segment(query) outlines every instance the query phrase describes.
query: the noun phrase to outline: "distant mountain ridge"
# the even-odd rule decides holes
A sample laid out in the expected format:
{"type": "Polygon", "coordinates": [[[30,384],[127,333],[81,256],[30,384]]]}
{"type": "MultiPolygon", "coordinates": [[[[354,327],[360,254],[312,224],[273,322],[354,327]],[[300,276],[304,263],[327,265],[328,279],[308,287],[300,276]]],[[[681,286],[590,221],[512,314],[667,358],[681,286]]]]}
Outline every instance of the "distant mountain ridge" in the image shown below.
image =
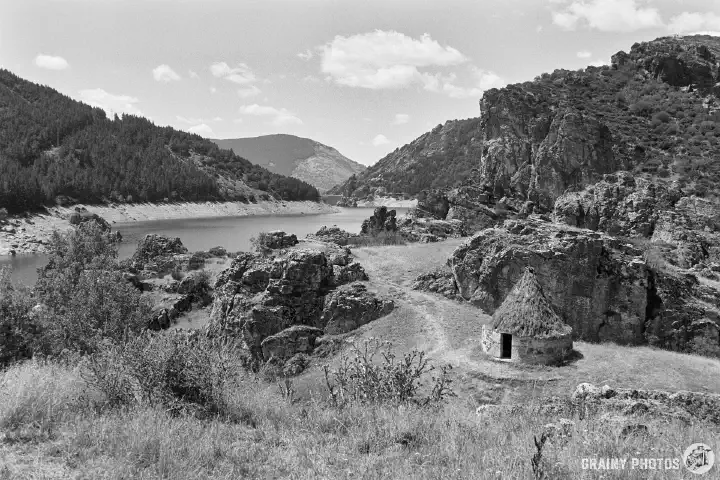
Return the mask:
{"type": "Polygon", "coordinates": [[[359,174],[365,171],[366,167],[346,157],[334,148],[323,144],[311,139],[285,134],[277,134],[256,137],[232,139],[214,139],[213,142],[223,149],[232,149],[236,154],[249,160],[253,163],[263,167],[274,173],[299,179],[316,187],[321,193],[327,191],[337,184],[344,182],[354,174],[359,174]]]}

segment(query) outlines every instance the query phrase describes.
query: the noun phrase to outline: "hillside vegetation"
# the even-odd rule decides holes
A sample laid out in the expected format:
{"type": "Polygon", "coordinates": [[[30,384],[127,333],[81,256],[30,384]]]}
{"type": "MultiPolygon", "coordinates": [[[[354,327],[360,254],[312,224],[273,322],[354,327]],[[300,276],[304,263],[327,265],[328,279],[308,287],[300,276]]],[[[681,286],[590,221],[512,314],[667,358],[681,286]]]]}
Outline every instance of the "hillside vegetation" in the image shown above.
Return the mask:
{"type": "Polygon", "coordinates": [[[677,179],[688,194],[715,196],[720,175],[719,153],[720,117],[718,59],[720,55],[720,37],[700,36],[666,37],[633,45],[629,53],[619,52],[613,56],[611,65],[574,71],[562,69],[540,75],[531,81],[487,91],[480,102],[480,118],[449,121],[385,157],[364,173],[331,191],[361,198],[383,187],[388,191],[416,194],[423,189],[453,187],[470,177],[479,183],[488,183],[499,198],[506,194],[550,207],[555,198],[568,189],[581,188],[597,181],[601,175],[620,170],[634,170],[662,178],[677,179]]]}
{"type": "Polygon", "coordinates": [[[5,70],[0,71],[0,205],[12,212],[31,210],[57,203],[135,202],[220,200],[245,200],[264,196],[288,200],[318,200],[317,188],[299,180],[272,173],[198,136],[166,127],[160,127],[143,118],[129,115],[107,119],[103,110],[91,107],[59,93],[51,88],[26,81],[5,70]]]}

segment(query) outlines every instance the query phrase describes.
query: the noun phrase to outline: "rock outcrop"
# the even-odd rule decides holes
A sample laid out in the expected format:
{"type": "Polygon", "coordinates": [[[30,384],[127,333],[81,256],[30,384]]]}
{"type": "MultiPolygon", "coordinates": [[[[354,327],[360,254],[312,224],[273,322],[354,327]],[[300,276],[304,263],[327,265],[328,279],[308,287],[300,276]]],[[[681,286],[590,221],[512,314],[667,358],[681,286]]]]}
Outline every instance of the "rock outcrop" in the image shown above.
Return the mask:
{"type": "Polygon", "coordinates": [[[397,223],[398,227],[398,233],[406,240],[412,242],[429,243],[444,240],[448,238],[457,238],[469,235],[469,229],[466,223],[460,220],[439,220],[431,218],[416,217],[412,215],[407,215],[400,218],[397,223]]]}
{"type": "Polygon", "coordinates": [[[506,221],[503,228],[487,229],[476,234],[455,250],[449,261],[454,284],[446,276],[430,274],[417,279],[416,287],[463,299],[471,302],[489,314],[494,313],[527,266],[531,266],[555,310],[573,329],[573,337],[589,341],[611,341],[622,344],[642,344],[646,342],[675,350],[686,350],[691,342],[701,340],[719,346],[718,330],[720,326],[720,295],[716,290],[699,284],[694,277],[648,265],[639,248],[623,240],[602,233],[566,227],[539,220],[536,214],[525,220],[506,221]]]}
{"type": "Polygon", "coordinates": [[[381,233],[393,233],[397,231],[397,227],[396,210],[388,210],[386,206],[382,206],[374,209],[373,215],[362,222],[361,233],[365,235],[375,236],[381,233]]]}
{"type": "Polygon", "coordinates": [[[279,230],[269,231],[262,239],[263,247],[273,250],[287,248],[294,246],[298,244],[298,240],[295,234],[287,234],[283,231],[279,230]]]}
{"type": "Polygon", "coordinates": [[[162,275],[168,273],[184,262],[188,264],[190,256],[186,255],[188,251],[179,238],[172,238],[155,234],[148,234],[143,239],[138,242],[138,246],[132,257],[125,264],[135,273],[145,271],[143,275],[146,278],[153,276],[162,275]]]}
{"type": "Polygon", "coordinates": [[[336,226],[326,227],[328,226],[323,226],[314,234],[307,235],[307,238],[314,240],[333,243],[342,246],[346,246],[349,242],[350,238],[356,238],[358,235],[350,233],[336,226]]]}
{"type": "Polygon", "coordinates": [[[277,359],[288,359],[299,353],[311,354],[315,348],[316,340],[324,334],[323,330],[318,328],[305,325],[294,325],[264,339],[261,344],[262,353],[264,358],[269,361],[274,358],[277,359]]]}
{"type": "Polygon", "coordinates": [[[630,389],[614,389],[606,385],[600,388],[588,383],[584,383],[577,386],[571,397],[571,401],[576,404],[590,402],[603,408],[631,414],[640,412],[647,415],[677,418],[690,422],[694,420],[700,420],[720,425],[720,395],[686,391],[670,392],[658,390],[630,389]]]}
{"type": "Polygon", "coordinates": [[[341,287],[326,296],[324,308],[321,317],[321,322],[324,326],[325,333],[333,335],[346,333],[390,313],[394,307],[394,301],[377,299],[373,294],[367,291],[367,287],[361,283],[353,283],[341,287]]]}
{"type": "Polygon", "coordinates": [[[324,330],[327,322],[332,321],[341,325],[366,322],[386,308],[385,303],[375,304],[370,293],[354,295],[335,293],[346,289],[334,290],[347,281],[367,279],[367,275],[357,262],[353,262],[348,249],[327,243],[327,251],[308,248],[300,248],[269,257],[256,254],[243,253],[234,259],[230,267],[219,275],[215,285],[214,300],[207,333],[211,335],[235,337],[255,358],[268,360],[267,355],[274,355],[278,352],[308,353],[288,345],[299,343],[311,346],[315,344],[297,338],[305,338],[309,328],[324,330]],[[370,308],[369,312],[357,312],[358,317],[351,317],[345,309],[349,304],[353,308],[370,308]],[[264,343],[268,337],[277,335],[289,328],[302,324],[304,329],[297,328],[264,343]],[[338,299],[333,304],[327,296],[338,299]]]}
{"type": "Polygon", "coordinates": [[[672,264],[685,269],[707,261],[712,261],[710,248],[720,240],[720,213],[715,209],[710,208],[711,202],[695,197],[685,197],[680,189],[675,185],[636,177],[627,171],[603,176],[601,181],[581,191],[565,193],[556,200],[553,215],[556,221],[573,226],[606,232],[618,236],[647,239],[646,246],[651,247],[665,260],[672,264]]]}

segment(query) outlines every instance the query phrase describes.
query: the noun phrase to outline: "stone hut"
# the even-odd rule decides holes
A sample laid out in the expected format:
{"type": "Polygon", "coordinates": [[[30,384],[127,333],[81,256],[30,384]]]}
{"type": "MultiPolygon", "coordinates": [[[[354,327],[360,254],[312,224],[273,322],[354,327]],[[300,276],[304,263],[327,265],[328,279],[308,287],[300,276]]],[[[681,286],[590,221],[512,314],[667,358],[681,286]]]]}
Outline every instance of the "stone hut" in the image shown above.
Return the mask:
{"type": "Polygon", "coordinates": [[[551,365],[561,363],[572,351],[573,347],[571,327],[563,322],[555,312],[545,296],[532,268],[527,267],[523,275],[507,296],[502,304],[494,313],[491,326],[482,326],[481,341],[483,350],[491,356],[501,359],[526,363],[551,365]]]}

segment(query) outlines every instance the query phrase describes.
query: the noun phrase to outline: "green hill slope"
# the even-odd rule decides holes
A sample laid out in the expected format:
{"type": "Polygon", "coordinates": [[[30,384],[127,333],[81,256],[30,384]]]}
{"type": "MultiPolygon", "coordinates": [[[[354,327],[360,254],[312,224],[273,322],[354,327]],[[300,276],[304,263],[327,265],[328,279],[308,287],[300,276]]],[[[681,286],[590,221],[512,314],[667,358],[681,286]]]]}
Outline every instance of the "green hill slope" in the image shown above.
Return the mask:
{"type": "Polygon", "coordinates": [[[6,70],[0,70],[0,206],[15,212],[30,210],[58,202],[101,203],[107,201],[153,202],[166,199],[191,201],[210,200],[240,200],[261,197],[273,197],[288,200],[316,200],[319,196],[316,188],[302,181],[273,173],[198,136],[166,127],[159,127],[146,119],[129,115],[107,119],[104,111],[71,99],[50,88],[26,81],[6,70]]]}

